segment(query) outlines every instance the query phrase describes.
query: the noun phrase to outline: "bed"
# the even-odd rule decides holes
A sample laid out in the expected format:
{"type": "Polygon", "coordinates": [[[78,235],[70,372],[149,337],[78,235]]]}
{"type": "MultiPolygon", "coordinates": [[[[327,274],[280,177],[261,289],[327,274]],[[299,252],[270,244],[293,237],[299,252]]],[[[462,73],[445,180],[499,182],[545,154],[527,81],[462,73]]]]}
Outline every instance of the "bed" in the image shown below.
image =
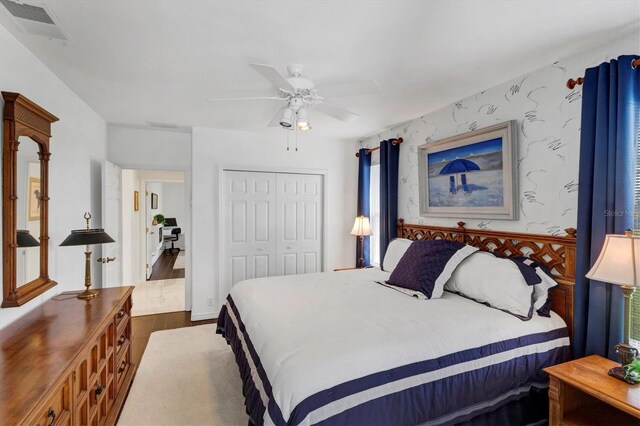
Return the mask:
{"type": "Polygon", "coordinates": [[[240,369],[250,423],[285,425],[330,424],[461,424],[533,423],[545,415],[547,379],[541,368],[563,362],[570,357],[569,340],[572,322],[575,231],[567,229],[567,236],[520,234],[466,229],[461,222],[457,228],[408,225],[398,221],[398,236],[412,239],[440,239],[464,242],[482,249],[512,256],[526,255],[543,263],[551,270],[559,284],[552,292],[553,307],[550,319],[537,316],[526,322],[456,294],[445,292],[441,299],[417,300],[378,283],[388,280],[389,273],[376,268],[248,280],[235,284],[219,316],[217,330],[231,345],[240,369]]]}

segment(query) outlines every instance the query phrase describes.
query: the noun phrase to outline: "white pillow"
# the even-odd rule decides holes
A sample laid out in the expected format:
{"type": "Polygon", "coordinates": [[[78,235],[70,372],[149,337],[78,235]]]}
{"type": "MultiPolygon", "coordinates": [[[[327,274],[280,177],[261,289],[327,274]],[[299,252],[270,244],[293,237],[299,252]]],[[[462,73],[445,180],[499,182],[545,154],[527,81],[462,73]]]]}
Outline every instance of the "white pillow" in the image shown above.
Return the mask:
{"type": "Polygon", "coordinates": [[[383,261],[381,265],[381,269],[390,273],[392,273],[399,261],[413,241],[408,239],[400,238],[394,238],[389,244],[386,251],[383,261]]]}
{"type": "Polygon", "coordinates": [[[528,286],[518,267],[511,260],[498,258],[488,252],[477,252],[468,257],[457,267],[452,276],[445,285],[445,289],[511,314],[523,320],[530,320],[533,314],[535,290],[533,286],[528,286]]]}

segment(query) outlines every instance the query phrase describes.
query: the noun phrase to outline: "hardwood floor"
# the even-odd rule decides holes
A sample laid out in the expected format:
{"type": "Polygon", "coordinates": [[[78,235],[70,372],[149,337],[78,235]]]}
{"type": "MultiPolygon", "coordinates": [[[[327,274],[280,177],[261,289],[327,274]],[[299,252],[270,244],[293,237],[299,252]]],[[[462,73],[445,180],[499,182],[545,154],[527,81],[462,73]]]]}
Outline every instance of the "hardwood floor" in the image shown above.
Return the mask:
{"type": "Polygon", "coordinates": [[[156,331],[187,327],[215,323],[217,320],[212,320],[198,321],[194,322],[190,320],[191,312],[186,311],[176,312],[135,317],[131,318],[132,336],[132,362],[137,365],[139,364],[149,339],[152,332],[156,331]]]}
{"type": "Polygon", "coordinates": [[[178,252],[170,252],[164,251],[153,266],[151,275],[149,280],[160,280],[178,278],[185,278],[185,269],[172,269],[178,256],[178,252]]]}

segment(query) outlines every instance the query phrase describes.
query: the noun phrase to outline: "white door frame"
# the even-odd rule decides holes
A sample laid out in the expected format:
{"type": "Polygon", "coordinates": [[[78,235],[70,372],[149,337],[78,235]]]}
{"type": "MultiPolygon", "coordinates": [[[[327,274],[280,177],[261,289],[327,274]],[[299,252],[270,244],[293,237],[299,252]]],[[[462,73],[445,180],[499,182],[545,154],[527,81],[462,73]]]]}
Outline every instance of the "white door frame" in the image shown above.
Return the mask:
{"type": "MultiPolygon", "coordinates": [[[[122,169],[142,171],[157,171],[182,172],[184,177],[185,193],[185,200],[187,216],[190,218],[190,228],[185,235],[185,267],[185,311],[192,311],[192,256],[191,241],[192,223],[191,219],[192,203],[192,172],[190,168],[150,166],[138,163],[115,163],[122,169]]],[[[162,182],[162,180],[156,179],[140,179],[141,186],[149,182],[162,182]]],[[[140,246],[143,253],[142,259],[146,259],[146,236],[145,234],[144,244],[140,246]]],[[[144,196],[139,198],[145,200],[144,196]]],[[[168,184],[171,181],[167,180],[168,184]]]]}
{"type": "MultiPolygon", "coordinates": [[[[325,169],[306,169],[282,167],[258,166],[228,166],[218,166],[218,222],[217,226],[218,237],[217,239],[219,258],[222,263],[225,255],[224,244],[222,237],[224,224],[224,207],[222,202],[224,191],[224,174],[226,171],[259,172],[293,174],[320,175],[323,181],[323,204],[322,225],[323,229],[322,234],[322,271],[326,273],[327,265],[327,245],[328,228],[327,224],[328,210],[328,171],[325,169]]],[[[223,278],[223,269],[221,263],[218,268],[218,287],[216,293],[220,290],[223,278]]],[[[224,304],[224,295],[218,294],[219,300],[224,304]]]]}

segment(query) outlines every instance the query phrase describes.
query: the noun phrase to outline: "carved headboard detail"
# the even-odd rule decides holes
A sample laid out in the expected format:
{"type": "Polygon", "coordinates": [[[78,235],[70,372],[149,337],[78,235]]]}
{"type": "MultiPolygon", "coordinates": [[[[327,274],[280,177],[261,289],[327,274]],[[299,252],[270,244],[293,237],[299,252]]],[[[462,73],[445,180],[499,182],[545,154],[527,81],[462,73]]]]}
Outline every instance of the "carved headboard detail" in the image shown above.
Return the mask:
{"type": "Polygon", "coordinates": [[[543,264],[551,271],[559,285],[552,290],[551,295],[553,304],[552,308],[567,324],[571,337],[573,333],[573,317],[575,272],[576,228],[567,228],[565,236],[561,236],[474,229],[467,229],[464,222],[457,222],[458,227],[443,227],[424,225],[405,224],[403,219],[398,219],[398,238],[405,238],[413,240],[430,239],[442,239],[462,242],[477,247],[482,250],[493,252],[509,257],[526,256],[543,264]]]}

